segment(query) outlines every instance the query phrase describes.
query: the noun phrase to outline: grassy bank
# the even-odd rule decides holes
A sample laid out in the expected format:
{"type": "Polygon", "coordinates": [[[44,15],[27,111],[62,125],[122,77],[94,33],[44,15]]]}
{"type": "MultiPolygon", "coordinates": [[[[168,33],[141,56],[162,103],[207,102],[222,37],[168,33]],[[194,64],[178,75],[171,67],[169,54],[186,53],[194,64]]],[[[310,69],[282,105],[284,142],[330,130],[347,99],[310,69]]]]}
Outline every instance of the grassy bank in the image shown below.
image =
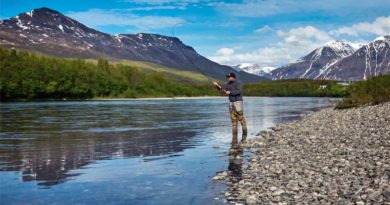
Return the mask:
{"type": "Polygon", "coordinates": [[[120,64],[111,64],[106,60],[100,60],[96,63],[82,60],[62,59],[51,57],[38,55],[23,51],[18,51],[0,48],[0,95],[1,101],[20,99],[61,99],[65,98],[74,99],[83,99],[97,97],[132,98],[146,97],[205,96],[218,95],[210,85],[202,83],[195,84],[191,83],[186,83],[173,80],[164,73],[156,72],[147,73],[139,70],[136,66],[120,64]]]}
{"type": "Polygon", "coordinates": [[[339,104],[335,107],[340,109],[360,106],[365,105],[373,105],[382,103],[390,101],[390,74],[386,75],[375,77],[371,78],[365,81],[359,81],[352,84],[347,88],[347,92],[348,96],[338,103],[339,104]]]}
{"type": "Polygon", "coordinates": [[[245,95],[252,96],[266,96],[285,97],[289,96],[302,97],[341,97],[346,96],[347,92],[345,87],[338,85],[336,81],[322,80],[295,79],[294,79],[290,80],[286,80],[268,81],[257,83],[251,83],[244,85],[244,89],[245,95]]]}

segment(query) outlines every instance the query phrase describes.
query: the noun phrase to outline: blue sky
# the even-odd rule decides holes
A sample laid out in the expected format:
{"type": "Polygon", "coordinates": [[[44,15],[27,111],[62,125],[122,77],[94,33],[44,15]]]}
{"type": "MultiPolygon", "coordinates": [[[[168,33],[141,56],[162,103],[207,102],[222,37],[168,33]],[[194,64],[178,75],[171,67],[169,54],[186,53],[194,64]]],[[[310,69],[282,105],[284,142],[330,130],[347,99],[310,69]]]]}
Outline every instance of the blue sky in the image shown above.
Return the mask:
{"type": "Polygon", "coordinates": [[[175,35],[194,48],[201,54],[219,63],[231,65],[242,63],[257,63],[264,66],[279,66],[293,61],[306,54],[313,49],[331,40],[345,40],[357,47],[359,44],[374,40],[377,36],[390,34],[390,0],[328,0],[324,1],[310,0],[249,0],[225,1],[203,0],[106,0],[102,1],[92,0],[57,0],[32,0],[26,1],[0,0],[0,18],[8,18],[39,7],[49,7],[73,18],[95,29],[112,34],[145,32],[171,35],[171,28],[176,24],[175,35]]]}

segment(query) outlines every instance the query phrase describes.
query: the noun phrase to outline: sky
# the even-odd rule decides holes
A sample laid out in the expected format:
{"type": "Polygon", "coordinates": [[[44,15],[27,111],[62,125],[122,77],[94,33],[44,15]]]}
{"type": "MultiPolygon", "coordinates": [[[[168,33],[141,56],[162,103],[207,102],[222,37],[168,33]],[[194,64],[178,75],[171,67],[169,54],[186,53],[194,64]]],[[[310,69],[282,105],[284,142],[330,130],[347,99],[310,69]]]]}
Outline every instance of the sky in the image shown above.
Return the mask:
{"type": "Polygon", "coordinates": [[[211,0],[69,0],[30,0],[26,1],[6,0],[0,0],[0,19],[5,19],[36,8],[47,7],[58,11],[88,26],[100,31],[112,34],[135,33],[154,33],[171,36],[173,26],[175,36],[179,38],[186,44],[191,46],[202,55],[221,64],[234,65],[241,63],[255,63],[260,65],[277,67],[294,61],[307,54],[312,50],[332,40],[342,40],[347,41],[356,48],[360,45],[374,40],[377,36],[390,35],[390,0],[246,0],[219,1],[211,0]]]}

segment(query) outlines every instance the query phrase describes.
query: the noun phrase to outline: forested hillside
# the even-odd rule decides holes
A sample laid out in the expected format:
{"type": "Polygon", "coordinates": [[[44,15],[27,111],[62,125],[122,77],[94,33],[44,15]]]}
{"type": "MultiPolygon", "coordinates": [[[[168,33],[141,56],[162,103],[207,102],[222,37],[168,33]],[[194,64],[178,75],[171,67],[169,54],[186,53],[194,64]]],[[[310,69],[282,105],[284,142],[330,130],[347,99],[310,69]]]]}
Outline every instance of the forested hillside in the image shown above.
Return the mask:
{"type": "Polygon", "coordinates": [[[49,99],[108,97],[161,97],[217,95],[209,85],[195,85],[181,83],[171,79],[165,75],[160,73],[153,73],[147,74],[140,71],[134,66],[119,64],[109,64],[107,60],[100,59],[97,63],[89,62],[82,60],[77,60],[61,59],[33,54],[28,52],[0,48],[0,93],[1,101],[16,99],[49,99]]]}

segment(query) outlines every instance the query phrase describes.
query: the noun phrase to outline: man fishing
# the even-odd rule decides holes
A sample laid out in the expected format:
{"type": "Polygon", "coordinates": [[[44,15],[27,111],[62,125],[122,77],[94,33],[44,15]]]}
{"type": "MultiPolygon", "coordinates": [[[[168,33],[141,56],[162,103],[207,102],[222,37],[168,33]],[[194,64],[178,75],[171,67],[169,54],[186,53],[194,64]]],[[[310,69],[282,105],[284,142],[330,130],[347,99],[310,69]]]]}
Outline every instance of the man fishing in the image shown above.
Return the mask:
{"type": "Polygon", "coordinates": [[[230,73],[226,76],[228,80],[227,85],[223,86],[223,87],[216,82],[212,82],[220,92],[228,96],[229,96],[229,102],[230,100],[229,106],[230,116],[232,124],[232,133],[233,131],[232,143],[233,145],[238,144],[237,133],[238,135],[238,120],[241,124],[242,130],[242,137],[241,142],[242,144],[246,143],[247,137],[247,128],[245,119],[243,113],[243,104],[242,89],[242,85],[240,81],[236,79],[236,77],[234,73],[230,73]]]}

